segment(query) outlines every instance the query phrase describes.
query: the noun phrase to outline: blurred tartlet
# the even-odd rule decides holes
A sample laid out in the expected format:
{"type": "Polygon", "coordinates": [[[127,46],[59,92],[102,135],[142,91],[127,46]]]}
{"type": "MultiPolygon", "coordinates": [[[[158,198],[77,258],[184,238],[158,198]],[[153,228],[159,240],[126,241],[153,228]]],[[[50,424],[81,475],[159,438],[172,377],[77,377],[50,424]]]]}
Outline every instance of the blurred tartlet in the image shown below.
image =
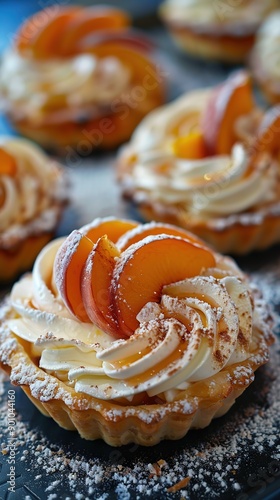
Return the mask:
{"type": "Polygon", "coordinates": [[[93,149],[115,147],[129,138],[133,130],[145,114],[163,102],[163,77],[159,68],[150,58],[152,52],[151,43],[129,27],[130,19],[126,13],[112,7],[63,7],[54,5],[39,12],[25,21],[16,34],[13,45],[4,53],[1,66],[0,88],[4,109],[8,117],[18,131],[48,148],[77,148],[81,155],[89,154],[93,149]]]}
{"type": "Polygon", "coordinates": [[[265,20],[257,34],[256,42],[250,58],[253,75],[256,81],[260,86],[268,101],[273,104],[280,103],[280,10],[278,10],[273,13],[265,20]]]}
{"type": "Polygon", "coordinates": [[[280,168],[279,164],[280,108],[276,107],[265,112],[257,107],[253,98],[250,78],[246,72],[240,71],[230,76],[225,82],[213,89],[189,92],[174,102],[152,112],[137,128],[128,144],[122,148],[118,162],[118,177],[124,197],[135,203],[145,218],[179,225],[193,232],[221,252],[243,254],[255,250],[264,249],[280,241],[280,168]]]}
{"type": "Polygon", "coordinates": [[[247,0],[236,2],[218,2],[210,0],[167,0],[161,5],[159,13],[162,19],[167,26],[174,40],[180,48],[193,55],[208,59],[219,60],[230,63],[243,62],[254,44],[256,31],[265,17],[279,6],[278,0],[247,0]]]}
{"type": "Polygon", "coordinates": [[[204,428],[216,417],[224,415],[253,380],[255,370],[268,360],[268,348],[273,341],[271,312],[257,290],[231,259],[217,254],[204,245],[193,235],[175,227],[159,224],[140,225],[135,222],[108,218],[99,219],[62,239],[56,240],[47,245],[38,256],[32,274],[26,275],[13,287],[10,298],[0,309],[0,366],[10,374],[11,383],[20,386],[33,402],[46,416],[50,416],[62,427],[71,430],[77,429],[82,437],[91,440],[101,438],[113,446],[134,443],[151,446],[164,439],[180,439],[192,428],[204,428]]]}
{"type": "Polygon", "coordinates": [[[30,269],[38,253],[54,235],[64,207],[68,198],[68,182],[62,167],[48,157],[34,144],[24,139],[4,137],[0,139],[0,283],[13,280],[22,272],[30,269]]]}

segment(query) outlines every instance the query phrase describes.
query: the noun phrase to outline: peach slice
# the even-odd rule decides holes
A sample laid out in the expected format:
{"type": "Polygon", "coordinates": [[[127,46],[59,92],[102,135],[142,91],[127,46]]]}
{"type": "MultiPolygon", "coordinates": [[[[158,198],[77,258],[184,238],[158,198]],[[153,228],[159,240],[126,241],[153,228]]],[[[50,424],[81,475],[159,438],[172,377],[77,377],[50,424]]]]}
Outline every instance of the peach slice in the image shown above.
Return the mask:
{"type": "Polygon", "coordinates": [[[114,269],[111,285],[111,302],[121,330],[125,336],[130,336],[138,326],[137,315],[144,305],[150,301],[159,302],[162,286],[200,274],[203,268],[212,267],[216,264],[214,256],[209,250],[187,240],[174,236],[160,234],[162,235],[149,236],[131,246],[122,253],[114,269]]]}
{"type": "Polygon", "coordinates": [[[105,235],[114,243],[125,233],[130,230],[140,225],[133,221],[128,220],[116,219],[112,217],[107,217],[94,220],[93,222],[83,227],[79,230],[93,242],[96,243],[98,239],[105,235]]]}
{"type": "Polygon", "coordinates": [[[179,137],[174,141],[173,146],[173,151],[176,156],[180,158],[188,159],[193,160],[200,159],[206,156],[206,148],[203,135],[201,131],[197,130],[198,131],[191,131],[188,135],[179,137]]]}
{"type": "Polygon", "coordinates": [[[82,297],[87,314],[91,321],[106,332],[115,335],[118,331],[118,323],[112,313],[110,306],[110,286],[114,268],[116,263],[115,259],[119,257],[120,253],[117,248],[106,236],[102,236],[97,242],[88,257],[82,272],[81,281],[81,289],[82,297]]]}
{"type": "Polygon", "coordinates": [[[0,175],[14,176],[16,173],[17,167],[16,165],[16,161],[13,156],[9,154],[6,150],[0,147],[0,175]]]}
{"type": "Polygon", "coordinates": [[[87,8],[80,12],[75,17],[70,23],[67,31],[61,41],[61,53],[64,55],[70,56],[79,52],[80,46],[85,37],[95,32],[115,30],[122,30],[128,27],[131,23],[129,16],[123,11],[117,8],[101,6],[95,6],[87,8]]]}
{"type": "Polygon", "coordinates": [[[216,154],[221,155],[230,153],[233,145],[236,141],[235,126],[236,119],[243,115],[249,114],[253,109],[255,105],[254,103],[251,85],[251,81],[246,71],[239,71],[231,76],[223,83],[214,89],[210,97],[207,105],[201,118],[201,125],[205,141],[209,154],[216,154]]]}
{"type": "Polygon", "coordinates": [[[89,322],[89,318],[87,314],[83,303],[80,284],[81,282],[82,271],[89,254],[92,250],[94,245],[92,241],[78,231],[74,230],[67,238],[61,246],[57,253],[54,264],[54,277],[57,288],[65,304],[71,313],[75,315],[79,319],[84,322],[89,322]]]}
{"type": "Polygon", "coordinates": [[[254,142],[253,148],[255,153],[263,152],[265,151],[273,154],[277,153],[280,149],[280,104],[269,109],[264,115],[258,129],[255,144],[254,142]]]}
{"type": "Polygon", "coordinates": [[[168,224],[151,222],[146,224],[140,225],[123,234],[116,243],[117,248],[122,252],[126,249],[133,244],[138,242],[147,236],[163,234],[177,236],[198,244],[203,245],[203,242],[197,237],[185,230],[175,226],[168,224]]]}
{"type": "Polygon", "coordinates": [[[132,29],[128,30],[115,30],[108,31],[110,30],[97,31],[89,34],[81,39],[77,45],[77,50],[80,52],[92,52],[96,49],[103,44],[107,44],[109,43],[114,44],[118,48],[124,47],[135,53],[135,50],[144,52],[148,52],[154,48],[152,41],[142,35],[140,35],[132,29]]]}
{"type": "Polygon", "coordinates": [[[80,7],[67,7],[65,8],[59,8],[57,13],[53,13],[51,8],[40,11],[26,21],[22,26],[18,34],[16,44],[19,51],[24,55],[31,55],[37,59],[45,59],[51,57],[59,56],[57,49],[59,49],[60,41],[68,27],[68,23],[73,19],[82,8],[80,7]]]}

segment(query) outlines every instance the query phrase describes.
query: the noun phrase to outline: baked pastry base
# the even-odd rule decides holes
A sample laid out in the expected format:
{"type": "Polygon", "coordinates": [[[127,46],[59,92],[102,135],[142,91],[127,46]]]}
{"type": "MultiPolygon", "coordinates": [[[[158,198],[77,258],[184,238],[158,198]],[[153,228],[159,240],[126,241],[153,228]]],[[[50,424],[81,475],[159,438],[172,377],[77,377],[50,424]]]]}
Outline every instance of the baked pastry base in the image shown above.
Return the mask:
{"type": "MultiPolygon", "coordinates": [[[[215,29],[213,34],[208,34],[196,32],[189,27],[179,27],[170,23],[168,23],[170,33],[176,44],[184,51],[196,57],[212,60],[216,60],[231,64],[241,62],[243,62],[252,48],[255,40],[255,35],[251,34],[241,36],[225,35],[226,34],[219,35],[215,34],[215,29]]],[[[216,34],[220,28],[217,27],[216,34]]]]}
{"type": "Polygon", "coordinates": [[[263,250],[268,248],[275,244],[280,242],[280,203],[258,212],[255,212],[211,220],[207,223],[193,221],[190,215],[177,207],[168,207],[162,204],[143,203],[138,204],[138,210],[146,220],[155,220],[161,222],[177,225],[186,229],[194,233],[213,247],[217,251],[221,253],[229,253],[239,255],[243,255],[255,250],[263,250]]]}
{"type": "Polygon", "coordinates": [[[83,157],[89,156],[94,151],[98,149],[112,149],[129,140],[132,133],[138,124],[141,122],[145,115],[163,103],[165,90],[162,84],[157,83],[157,88],[151,92],[155,95],[147,95],[147,99],[135,100],[131,106],[120,101],[115,113],[100,115],[100,116],[82,121],[73,121],[59,123],[53,119],[52,115],[46,115],[46,120],[39,123],[31,121],[27,118],[17,116],[17,111],[10,110],[7,114],[8,119],[16,130],[22,135],[36,142],[47,149],[58,151],[62,150],[67,151],[73,148],[83,157]]]}
{"type": "Polygon", "coordinates": [[[90,155],[95,149],[112,149],[129,139],[134,129],[140,122],[145,115],[132,112],[126,120],[114,120],[114,123],[109,116],[81,124],[77,123],[72,123],[44,125],[37,126],[25,120],[18,121],[14,121],[12,117],[9,118],[15,129],[22,135],[36,142],[45,148],[57,151],[74,148],[83,157],[90,155]],[[108,129],[113,131],[106,133],[104,128],[102,133],[102,128],[100,124],[104,120],[108,120],[108,129]]]}
{"type": "Polygon", "coordinates": [[[18,234],[9,235],[4,233],[1,238],[0,233],[0,285],[11,282],[17,278],[22,272],[30,270],[37,256],[42,249],[54,236],[61,218],[62,213],[65,206],[68,202],[67,189],[67,182],[65,178],[65,196],[60,200],[54,201],[52,206],[48,207],[51,211],[52,216],[49,222],[44,221],[44,213],[39,214],[36,218],[25,224],[20,227],[18,234]]]}
{"type": "Polygon", "coordinates": [[[54,236],[54,231],[51,231],[37,235],[30,236],[9,248],[7,249],[0,248],[0,284],[9,282],[13,280],[22,272],[30,269],[36,257],[41,250],[54,236]]]}
{"type": "MultiPolygon", "coordinates": [[[[11,382],[15,385],[21,386],[25,393],[40,411],[46,416],[50,416],[62,427],[69,430],[77,430],[82,437],[89,440],[102,439],[111,446],[118,446],[130,443],[134,443],[145,446],[152,446],[164,439],[176,440],[185,436],[190,429],[204,428],[209,425],[212,419],[224,415],[253,380],[255,370],[268,360],[268,342],[263,339],[261,332],[255,349],[246,361],[227,367],[217,374],[207,379],[194,383],[186,390],[181,393],[179,398],[171,403],[159,403],[134,406],[130,405],[124,406],[112,401],[102,401],[86,394],[78,393],[71,387],[40,369],[37,360],[31,356],[29,343],[18,339],[7,327],[0,326],[0,339],[1,343],[0,360],[0,365],[10,376],[11,382]]],[[[7,319],[11,314],[10,306],[6,302],[0,310],[0,319],[7,319]]]]}

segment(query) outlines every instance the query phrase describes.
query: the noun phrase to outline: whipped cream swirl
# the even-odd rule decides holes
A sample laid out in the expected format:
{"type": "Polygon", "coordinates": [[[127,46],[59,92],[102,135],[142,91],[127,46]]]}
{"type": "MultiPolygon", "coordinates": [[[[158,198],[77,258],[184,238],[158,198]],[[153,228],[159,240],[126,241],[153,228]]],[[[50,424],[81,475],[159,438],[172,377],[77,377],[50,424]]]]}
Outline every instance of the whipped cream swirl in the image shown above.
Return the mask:
{"type": "Polygon", "coordinates": [[[45,61],[36,61],[23,57],[12,49],[4,54],[1,67],[0,82],[0,89],[5,98],[4,107],[19,119],[27,118],[38,125],[48,115],[48,120],[57,123],[71,119],[81,117],[82,111],[86,117],[89,112],[98,114],[98,107],[107,106],[128,87],[130,80],[129,70],[117,58],[111,57],[100,59],[90,54],[82,54],[70,59],[56,59],[45,61]]]}
{"type": "Polygon", "coordinates": [[[49,159],[42,150],[32,143],[27,140],[21,139],[10,139],[3,137],[0,141],[0,147],[10,155],[15,161],[15,172],[11,175],[0,172],[0,237],[1,245],[5,247],[12,243],[14,237],[18,239],[30,229],[38,227],[38,231],[47,230],[53,228],[56,220],[58,207],[66,200],[67,196],[65,179],[57,163],[49,159]]]}
{"type": "MultiPolygon", "coordinates": [[[[12,289],[11,300],[15,315],[7,320],[8,326],[15,335],[31,343],[31,351],[34,357],[38,357],[40,367],[74,387],[76,391],[86,393],[102,400],[114,399],[132,401],[135,395],[144,393],[164,401],[172,401],[193,382],[208,378],[227,366],[246,359],[250,356],[258,337],[261,318],[258,304],[254,302],[251,290],[243,275],[231,259],[216,255],[216,268],[203,270],[201,275],[165,286],[159,303],[151,302],[145,305],[138,315],[139,326],[130,338],[117,340],[90,323],[83,323],[69,313],[58,293],[52,275],[55,256],[62,242],[60,238],[46,246],[37,258],[32,275],[26,275],[12,289]]],[[[260,330],[267,331],[263,323],[260,330]]]]}
{"type": "Polygon", "coordinates": [[[235,144],[230,155],[223,155],[208,157],[197,160],[190,160],[177,157],[172,148],[172,144],[178,135],[185,135],[199,127],[201,112],[209,96],[209,91],[195,91],[184,96],[172,103],[150,114],[136,129],[128,146],[124,147],[120,161],[128,166],[122,179],[125,190],[135,192],[135,198],[137,202],[162,202],[165,206],[177,204],[182,210],[204,220],[210,218],[235,214],[254,208],[259,204],[273,200],[275,183],[278,169],[277,164],[265,155],[252,166],[246,147],[240,143],[235,144]]]}

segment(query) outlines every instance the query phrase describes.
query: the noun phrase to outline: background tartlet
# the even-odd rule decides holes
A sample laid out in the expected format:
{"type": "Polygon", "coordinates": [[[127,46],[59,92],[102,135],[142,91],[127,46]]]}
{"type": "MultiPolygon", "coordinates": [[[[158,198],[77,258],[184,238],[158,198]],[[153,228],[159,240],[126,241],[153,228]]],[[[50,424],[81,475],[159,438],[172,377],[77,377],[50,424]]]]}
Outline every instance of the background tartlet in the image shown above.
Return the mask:
{"type": "Polygon", "coordinates": [[[193,232],[211,244],[220,252],[244,254],[253,250],[266,248],[280,241],[279,123],[280,119],[280,110],[276,107],[265,112],[257,107],[254,101],[249,75],[243,71],[232,74],[225,82],[212,89],[189,92],[173,102],[153,112],[142,122],[133,135],[130,143],[121,150],[118,162],[118,177],[124,197],[133,201],[146,219],[162,221],[179,225],[193,232]]]}
{"type": "Polygon", "coordinates": [[[49,148],[76,148],[83,157],[98,148],[114,148],[129,138],[133,130],[145,114],[162,103],[164,99],[163,79],[157,65],[151,60],[152,46],[142,35],[130,29],[130,17],[123,11],[110,7],[55,6],[53,9],[47,8],[30,17],[20,27],[15,37],[13,45],[3,55],[1,66],[0,92],[5,113],[16,129],[22,134],[49,148]]]}
{"type": "Polygon", "coordinates": [[[61,217],[62,211],[69,197],[67,177],[62,167],[49,158],[45,154],[39,147],[27,140],[16,138],[2,137],[0,141],[0,283],[10,281],[17,277],[19,273],[30,269],[38,253],[54,235],[61,217]]]}
{"type": "Polygon", "coordinates": [[[160,15],[177,45],[182,49],[190,54],[206,59],[223,61],[229,63],[235,63],[244,61],[254,44],[256,32],[265,17],[279,6],[278,0],[249,0],[231,3],[220,2],[205,0],[166,0],[161,6],[159,11],[160,15]]]}

